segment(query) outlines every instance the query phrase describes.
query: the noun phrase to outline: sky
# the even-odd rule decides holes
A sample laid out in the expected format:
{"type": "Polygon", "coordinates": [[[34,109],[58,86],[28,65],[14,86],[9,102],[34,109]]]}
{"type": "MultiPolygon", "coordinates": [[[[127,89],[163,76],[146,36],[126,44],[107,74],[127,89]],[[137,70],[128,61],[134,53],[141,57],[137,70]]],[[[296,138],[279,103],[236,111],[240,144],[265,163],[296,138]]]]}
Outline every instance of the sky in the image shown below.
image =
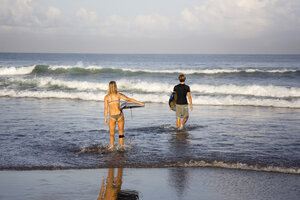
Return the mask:
{"type": "Polygon", "coordinates": [[[300,54],[300,0],[150,0],[41,0],[0,0],[0,52],[62,53],[142,53],[159,54],[163,53],[178,54],[300,54]]]}

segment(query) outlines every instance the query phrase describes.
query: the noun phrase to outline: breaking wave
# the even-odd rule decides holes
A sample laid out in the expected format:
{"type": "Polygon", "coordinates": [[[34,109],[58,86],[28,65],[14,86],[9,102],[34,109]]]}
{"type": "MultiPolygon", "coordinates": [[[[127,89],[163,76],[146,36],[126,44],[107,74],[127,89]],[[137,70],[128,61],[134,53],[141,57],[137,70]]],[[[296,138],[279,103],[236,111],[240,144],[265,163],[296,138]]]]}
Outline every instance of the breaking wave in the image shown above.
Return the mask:
{"type": "MultiPolygon", "coordinates": [[[[214,95],[238,95],[259,97],[278,98],[300,98],[300,88],[294,87],[288,87],[268,85],[248,85],[242,86],[230,84],[231,85],[215,85],[195,84],[191,84],[190,87],[194,94],[207,95],[205,94],[214,95]]],[[[56,79],[49,77],[43,78],[28,79],[18,78],[9,78],[0,80],[0,86],[4,86],[5,88],[24,89],[33,88],[40,89],[63,90],[86,91],[107,91],[107,83],[103,83],[83,81],[68,81],[56,79]]],[[[158,82],[136,81],[129,81],[124,79],[118,81],[118,87],[120,91],[123,91],[135,93],[168,93],[173,90],[174,85],[167,83],[158,82]]]]}
{"type": "Polygon", "coordinates": [[[143,69],[119,68],[111,67],[93,66],[89,66],[85,67],[80,62],[75,65],[52,65],[54,66],[46,65],[39,65],[20,67],[0,67],[0,75],[3,76],[26,75],[31,74],[43,75],[52,74],[63,74],[65,73],[81,75],[91,74],[106,73],[136,73],[140,74],[144,73],[167,74],[176,74],[180,73],[189,74],[226,74],[235,73],[233,74],[240,73],[299,73],[300,70],[290,69],[256,69],[248,68],[250,69],[245,68],[237,69],[221,69],[223,68],[217,69],[175,69],[171,70],[167,69],[154,70],[148,69],[143,69]]]}
{"type": "MultiPolygon", "coordinates": [[[[114,75],[121,78],[118,82],[118,90],[135,98],[145,102],[158,103],[167,103],[169,98],[170,93],[173,89],[174,85],[169,82],[158,82],[148,81],[140,76],[134,80],[125,78],[124,74],[139,75],[141,73],[154,73],[162,75],[173,73],[198,74],[225,74],[234,73],[239,79],[243,79],[242,75],[237,73],[249,74],[258,73],[264,73],[258,76],[265,77],[265,73],[287,73],[286,76],[292,76],[293,79],[297,79],[300,71],[291,69],[270,70],[264,69],[184,69],[167,70],[163,69],[152,70],[148,69],[138,69],[120,68],[96,66],[85,66],[80,62],[75,65],[38,65],[23,67],[0,67],[0,97],[27,98],[47,98],[70,99],[76,99],[88,101],[102,101],[106,93],[108,84],[103,82],[90,81],[88,75],[95,74],[108,73],[104,76],[110,76],[114,75]],[[69,80],[62,80],[63,77],[55,75],[67,74],[72,76],[80,75],[85,76],[85,81],[74,80],[73,77],[69,80]]],[[[238,106],[256,106],[277,107],[300,108],[300,88],[274,85],[264,85],[254,84],[248,85],[222,84],[218,85],[200,84],[190,84],[194,104],[203,105],[238,106]]],[[[151,77],[156,75],[151,74],[151,77]]]]}
{"type": "MultiPolygon", "coordinates": [[[[300,108],[300,99],[298,98],[290,100],[280,99],[268,99],[252,97],[234,96],[230,95],[222,96],[204,96],[202,95],[193,97],[193,104],[202,105],[207,105],[230,106],[254,106],[275,107],[296,108],[300,108]]],[[[26,98],[37,98],[41,99],[46,98],[69,99],[91,101],[103,101],[106,92],[98,92],[70,91],[72,92],[64,91],[34,91],[24,90],[20,91],[9,89],[0,89],[0,97],[26,98]]],[[[134,93],[130,95],[130,96],[141,101],[151,103],[167,103],[169,98],[169,94],[150,94],[152,93],[144,94],[134,93]]]]}
{"type": "Polygon", "coordinates": [[[183,163],[181,162],[170,164],[165,165],[165,167],[209,167],[224,168],[229,169],[248,170],[266,172],[287,173],[292,174],[300,174],[300,169],[298,168],[281,167],[277,166],[268,166],[252,165],[244,163],[231,163],[223,161],[203,161],[205,160],[197,161],[191,160],[191,161],[183,163]]]}
{"type": "Polygon", "coordinates": [[[2,89],[4,90],[0,90],[0,96],[3,97],[25,98],[36,98],[40,99],[47,98],[68,99],[75,99],[89,101],[101,101],[103,100],[106,93],[102,92],[103,93],[83,92],[76,92],[56,91],[31,91],[27,90],[19,91],[8,89],[2,89]]]}
{"type": "Polygon", "coordinates": [[[0,76],[5,76],[22,75],[31,74],[36,67],[37,66],[29,66],[25,67],[0,67],[0,76]]]}

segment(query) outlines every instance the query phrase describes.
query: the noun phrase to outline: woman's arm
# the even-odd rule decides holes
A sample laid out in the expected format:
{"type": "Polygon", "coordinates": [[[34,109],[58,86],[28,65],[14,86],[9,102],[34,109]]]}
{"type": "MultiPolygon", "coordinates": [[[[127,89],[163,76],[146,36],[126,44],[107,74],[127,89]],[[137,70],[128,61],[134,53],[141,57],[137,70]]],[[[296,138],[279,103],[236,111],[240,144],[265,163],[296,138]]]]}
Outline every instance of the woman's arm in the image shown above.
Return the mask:
{"type": "Polygon", "coordinates": [[[107,125],[107,121],[108,109],[108,98],[109,97],[105,96],[104,101],[104,113],[105,121],[105,125],[107,125]]]}
{"type": "Polygon", "coordinates": [[[145,104],[138,101],[132,98],[130,98],[120,93],[118,94],[120,94],[120,98],[126,101],[128,101],[139,104],[143,106],[145,106],[145,104]]]}

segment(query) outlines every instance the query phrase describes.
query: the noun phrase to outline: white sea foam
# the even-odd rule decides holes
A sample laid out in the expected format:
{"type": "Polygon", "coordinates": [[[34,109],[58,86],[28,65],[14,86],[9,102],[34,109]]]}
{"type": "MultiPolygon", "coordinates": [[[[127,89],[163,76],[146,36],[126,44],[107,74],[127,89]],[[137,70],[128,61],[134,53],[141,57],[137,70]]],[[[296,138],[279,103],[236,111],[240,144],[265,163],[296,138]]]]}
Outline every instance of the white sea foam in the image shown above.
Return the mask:
{"type": "MultiPolygon", "coordinates": [[[[199,105],[207,105],[230,106],[254,106],[277,107],[296,108],[300,108],[300,99],[290,100],[290,101],[282,99],[269,99],[257,98],[253,97],[249,98],[238,96],[234,96],[228,95],[226,96],[199,96],[193,97],[193,103],[199,105]]],[[[90,92],[78,91],[74,92],[62,91],[35,91],[23,90],[19,91],[11,89],[0,89],[0,96],[4,97],[25,98],[23,97],[40,98],[48,98],[71,99],[78,99],[88,101],[103,101],[106,91],[98,92],[90,92]]],[[[165,93],[148,93],[144,94],[138,93],[124,93],[127,95],[135,99],[137,99],[143,102],[162,103],[168,103],[169,95],[165,93]]]]}
{"type": "Polygon", "coordinates": [[[253,69],[246,69],[245,72],[250,73],[260,72],[263,73],[284,73],[297,72],[297,70],[288,69],[274,70],[269,70],[253,69]]]}
{"type": "Polygon", "coordinates": [[[19,91],[8,89],[3,89],[5,90],[0,90],[0,96],[4,97],[25,98],[38,98],[40,99],[45,98],[49,98],[68,99],[76,99],[90,101],[103,101],[104,97],[106,94],[103,92],[98,93],[86,92],[75,92],[69,93],[71,92],[55,91],[29,91],[27,90],[19,91]]]}
{"type": "Polygon", "coordinates": [[[300,97],[300,88],[292,87],[275,86],[271,85],[250,85],[240,86],[231,84],[229,85],[207,85],[191,84],[190,86],[192,91],[197,92],[203,94],[215,94],[236,95],[247,95],[251,96],[270,97],[276,97],[280,98],[291,97],[300,97]]]}
{"type": "MultiPolygon", "coordinates": [[[[173,73],[196,74],[210,74],[233,73],[238,73],[242,72],[251,73],[259,72],[264,73],[280,73],[297,72],[297,70],[291,69],[280,69],[276,70],[272,69],[268,70],[256,69],[246,69],[248,68],[242,69],[243,68],[237,69],[171,69],[173,70],[167,69],[161,69],[157,70],[137,68],[122,68],[112,67],[94,66],[92,65],[88,66],[84,66],[82,62],[79,62],[74,65],[56,65],[48,66],[48,70],[59,70],[57,69],[71,70],[76,68],[80,68],[82,69],[91,71],[107,69],[116,70],[121,70],[126,72],[130,72],[137,73],[135,72],[152,73],[173,74],[173,73]]],[[[35,66],[19,67],[0,67],[0,75],[4,76],[11,75],[21,75],[28,74],[32,73],[35,68],[38,65],[33,65],[35,66]]]]}
{"type": "Polygon", "coordinates": [[[28,66],[26,67],[0,67],[0,76],[4,76],[19,75],[24,75],[29,74],[34,70],[35,66],[28,66]]]}
{"type": "Polygon", "coordinates": [[[193,103],[201,105],[210,105],[231,106],[258,106],[271,107],[300,108],[300,100],[298,99],[293,100],[275,99],[268,99],[251,97],[236,96],[228,95],[226,96],[213,96],[215,97],[207,96],[201,96],[193,97],[193,103]]]}
{"type": "Polygon", "coordinates": [[[119,145],[114,147],[113,149],[109,149],[110,147],[111,146],[107,143],[103,144],[96,144],[86,145],[82,146],[78,152],[79,153],[81,154],[86,153],[99,153],[104,154],[118,151],[119,152],[123,152],[130,151],[132,149],[132,145],[128,144],[122,145],[124,146],[119,146],[119,145]]]}
{"type": "MultiPolygon", "coordinates": [[[[233,85],[217,85],[195,84],[191,84],[190,86],[193,94],[199,94],[203,95],[207,94],[226,95],[240,95],[261,97],[284,98],[300,98],[300,88],[292,87],[288,87],[268,85],[247,85],[243,86],[233,85]]],[[[56,79],[49,77],[42,78],[29,79],[17,78],[9,78],[1,81],[0,84],[4,84],[13,86],[16,85],[21,85],[22,87],[27,84],[31,86],[34,84],[38,88],[43,88],[56,87],[81,91],[106,91],[108,84],[106,83],[91,82],[85,81],[67,81],[56,79]]],[[[173,90],[174,85],[168,83],[158,82],[136,81],[130,81],[122,79],[118,81],[118,85],[119,91],[124,91],[136,93],[168,93],[173,90]]]]}
{"type": "Polygon", "coordinates": [[[215,161],[211,162],[205,161],[194,161],[192,160],[186,163],[179,163],[168,165],[166,166],[170,166],[193,167],[214,167],[231,169],[250,170],[268,172],[286,173],[295,174],[300,174],[300,168],[291,168],[272,166],[268,166],[264,167],[257,165],[251,165],[243,163],[230,163],[222,161],[215,161]]]}
{"type": "Polygon", "coordinates": [[[90,70],[90,69],[92,70],[103,69],[103,67],[99,66],[91,66],[85,67],[82,62],[78,62],[74,65],[55,65],[49,66],[48,70],[49,68],[50,70],[65,69],[69,69],[80,68],[90,70]]]}
{"type": "Polygon", "coordinates": [[[297,72],[297,70],[287,69],[275,70],[271,70],[251,69],[207,69],[175,69],[171,70],[167,69],[163,70],[159,70],[141,69],[136,69],[124,68],[123,71],[137,72],[154,73],[162,73],[171,74],[175,73],[192,74],[212,74],[231,73],[238,73],[242,72],[251,73],[259,72],[264,73],[280,73],[297,72]]]}
{"type": "Polygon", "coordinates": [[[280,73],[297,72],[297,70],[286,69],[278,70],[271,70],[251,69],[175,69],[171,70],[167,69],[154,70],[146,69],[136,69],[124,68],[121,70],[125,71],[134,72],[154,73],[172,74],[174,73],[193,74],[212,74],[231,73],[238,73],[242,72],[251,73],[259,72],[264,73],[280,73]]]}
{"type": "Polygon", "coordinates": [[[12,84],[16,83],[21,85],[28,84],[28,85],[35,84],[37,88],[41,88],[58,87],[69,89],[72,89],[80,91],[92,91],[103,90],[107,90],[107,83],[101,83],[82,81],[65,81],[57,79],[54,79],[50,77],[45,77],[43,78],[28,79],[16,78],[11,78],[6,80],[6,84],[8,82],[12,84]]]}

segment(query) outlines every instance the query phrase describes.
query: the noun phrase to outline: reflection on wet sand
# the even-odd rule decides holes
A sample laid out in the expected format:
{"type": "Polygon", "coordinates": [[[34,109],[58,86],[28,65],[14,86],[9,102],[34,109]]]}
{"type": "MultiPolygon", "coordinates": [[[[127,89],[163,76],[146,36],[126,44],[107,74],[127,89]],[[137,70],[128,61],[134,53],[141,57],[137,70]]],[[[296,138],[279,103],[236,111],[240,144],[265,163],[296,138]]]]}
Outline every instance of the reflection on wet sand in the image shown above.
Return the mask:
{"type": "MultiPolygon", "coordinates": [[[[169,171],[169,181],[170,185],[174,187],[176,191],[178,197],[183,197],[185,192],[185,189],[188,188],[188,182],[189,178],[188,171],[186,168],[171,168],[167,171],[169,171]]],[[[171,146],[170,145],[171,150],[179,156],[183,157],[187,156],[186,155],[189,151],[189,141],[188,143],[189,134],[186,130],[182,130],[180,131],[176,131],[176,134],[173,135],[170,142],[171,146]]]]}
{"type": "Polygon", "coordinates": [[[172,136],[169,141],[170,146],[170,150],[178,157],[182,157],[184,158],[188,156],[190,153],[190,149],[189,151],[190,145],[190,140],[189,142],[190,135],[186,130],[182,130],[180,131],[176,131],[176,134],[172,134],[172,136]]]}
{"type": "Polygon", "coordinates": [[[184,197],[185,195],[186,189],[190,188],[189,187],[188,185],[190,177],[189,176],[189,170],[185,168],[181,167],[175,167],[177,168],[172,168],[168,169],[169,174],[169,178],[168,178],[170,186],[174,187],[178,197],[184,197]]]}
{"type": "Polygon", "coordinates": [[[135,200],[139,199],[138,192],[133,190],[121,190],[123,172],[123,168],[118,168],[116,178],[114,175],[114,168],[109,168],[107,177],[105,182],[105,177],[102,181],[102,183],[98,200],[135,200]]]}

